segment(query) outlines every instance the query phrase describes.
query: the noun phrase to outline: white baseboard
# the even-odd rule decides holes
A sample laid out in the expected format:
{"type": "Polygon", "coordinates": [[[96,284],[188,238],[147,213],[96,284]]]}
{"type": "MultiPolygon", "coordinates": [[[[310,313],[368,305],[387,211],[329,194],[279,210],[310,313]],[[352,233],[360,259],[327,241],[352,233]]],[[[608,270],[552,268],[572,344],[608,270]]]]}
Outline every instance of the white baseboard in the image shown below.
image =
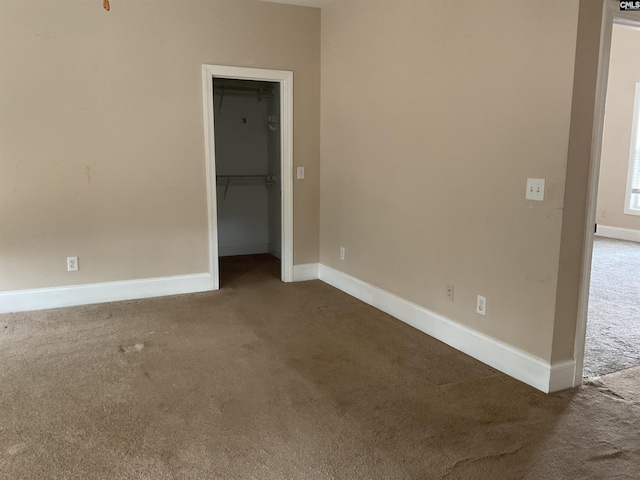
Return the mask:
{"type": "Polygon", "coordinates": [[[549,392],[553,392],[562,390],[573,387],[574,385],[576,362],[572,360],[553,364],[551,365],[551,369],[549,381],[549,392]]]}
{"type": "Polygon", "coordinates": [[[318,275],[319,263],[313,263],[311,264],[306,264],[294,265],[294,282],[303,281],[314,280],[318,279],[318,275]]]}
{"type": "Polygon", "coordinates": [[[547,393],[573,387],[575,362],[573,361],[552,365],[542,359],[472,329],[356,278],[324,265],[319,265],[319,279],[391,315],[425,333],[506,374],[547,393]]]}
{"type": "Polygon", "coordinates": [[[37,310],[136,299],[199,292],[211,290],[212,285],[210,273],[199,274],[102,283],[14,291],[0,292],[0,313],[6,313],[37,310]]]}
{"type": "Polygon", "coordinates": [[[237,245],[227,246],[219,246],[218,253],[220,257],[228,256],[247,255],[260,254],[269,252],[269,248],[267,243],[260,244],[237,245]]]}
{"type": "Polygon", "coordinates": [[[598,236],[616,239],[636,242],[640,242],[640,230],[628,229],[624,228],[612,227],[598,224],[596,234],[598,236]]]}

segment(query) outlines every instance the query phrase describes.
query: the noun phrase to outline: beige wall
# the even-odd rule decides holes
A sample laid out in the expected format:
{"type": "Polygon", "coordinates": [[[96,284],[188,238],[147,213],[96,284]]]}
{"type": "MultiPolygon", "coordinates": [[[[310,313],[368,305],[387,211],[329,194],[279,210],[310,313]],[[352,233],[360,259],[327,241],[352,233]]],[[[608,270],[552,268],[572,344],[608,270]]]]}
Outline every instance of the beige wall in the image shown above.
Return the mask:
{"type": "Polygon", "coordinates": [[[597,207],[597,223],[604,225],[614,227],[640,230],[640,216],[624,214],[624,210],[627,180],[635,88],[635,84],[640,81],[640,30],[620,25],[614,25],[612,37],[611,52],[607,93],[607,106],[601,160],[597,207]]]}
{"type": "Polygon", "coordinates": [[[578,0],[469,1],[443,2],[347,0],[330,5],[322,11],[322,141],[320,261],[548,361],[552,354],[572,98],[578,12],[578,0]],[[525,201],[526,177],[546,178],[545,202],[525,201]],[[475,314],[477,294],[487,296],[487,316],[475,314]],[[455,284],[455,303],[449,303],[445,293],[446,283],[455,284]],[[338,260],[339,246],[347,248],[345,261],[338,260]]]}
{"type": "Polygon", "coordinates": [[[573,84],[572,105],[566,175],[560,252],[558,264],[558,280],[551,361],[555,363],[574,359],[574,352],[585,246],[585,234],[587,230],[587,204],[592,161],[592,142],[596,109],[596,94],[598,74],[603,8],[603,2],[599,0],[580,0],[573,84]]]}
{"type": "Polygon", "coordinates": [[[208,272],[208,243],[201,75],[202,63],[294,70],[295,164],[306,165],[307,179],[295,184],[294,230],[294,263],[306,263],[318,260],[319,172],[320,10],[244,0],[113,0],[108,14],[97,0],[0,0],[0,291],[208,272]],[[80,272],[66,273],[66,256],[80,256],[80,272]]]}

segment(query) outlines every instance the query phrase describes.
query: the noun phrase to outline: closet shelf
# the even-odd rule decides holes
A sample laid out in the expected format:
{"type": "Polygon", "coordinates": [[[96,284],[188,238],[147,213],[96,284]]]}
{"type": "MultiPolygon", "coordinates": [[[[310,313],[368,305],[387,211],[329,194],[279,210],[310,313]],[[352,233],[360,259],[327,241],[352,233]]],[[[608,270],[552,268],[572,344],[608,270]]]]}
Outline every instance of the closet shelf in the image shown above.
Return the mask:
{"type": "MultiPolygon", "coordinates": [[[[223,85],[214,85],[214,96],[219,94],[220,98],[219,109],[219,113],[221,113],[225,94],[241,96],[255,96],[260,103],[264,97],[269,98],[274,97],[274,88],[270,85],[264,86],[260,85],[250,86],[245,86],[229,81],[231,83],[223,85]]],[[[241,84],[246,83],[243,79],[241,84]]],[[[256,82],[248,82],[252,84],[256,82]]]]}
{"type": "Polygon", "coordinates": [[[276,176],[272,175],[216,175],[216,181],[217,185],[225,185],[224,198],[226,197],[229,186],[247,186],[262,185],[268,188],[272,186],[276,183],[276,176]]]}

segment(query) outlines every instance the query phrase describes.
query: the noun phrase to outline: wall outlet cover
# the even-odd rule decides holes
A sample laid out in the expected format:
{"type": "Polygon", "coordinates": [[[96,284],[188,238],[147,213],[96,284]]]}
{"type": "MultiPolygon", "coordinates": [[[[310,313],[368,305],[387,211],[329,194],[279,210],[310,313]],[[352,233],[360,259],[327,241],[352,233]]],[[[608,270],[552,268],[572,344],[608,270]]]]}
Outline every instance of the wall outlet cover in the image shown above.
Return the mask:
{"type": "Polygon", "coordinates": [[[486,301],[487,303],[486,297],[479,295],[477,297],[477,313],[481,315],[486,315],[486,301]]]}
{"type": "Polygon", "coordinates": [[[454,301],[454,296],[455,288],[453,284],[447,284],[446,290],[446,294],[449,299],[450,303],[454,301]]]}
{"type": "Polygon", "coordinates": [[[67,257],[67,269],[69,272],[73,271],[77,271],[79,270],[78,261],[78,257],[67,257]]]}

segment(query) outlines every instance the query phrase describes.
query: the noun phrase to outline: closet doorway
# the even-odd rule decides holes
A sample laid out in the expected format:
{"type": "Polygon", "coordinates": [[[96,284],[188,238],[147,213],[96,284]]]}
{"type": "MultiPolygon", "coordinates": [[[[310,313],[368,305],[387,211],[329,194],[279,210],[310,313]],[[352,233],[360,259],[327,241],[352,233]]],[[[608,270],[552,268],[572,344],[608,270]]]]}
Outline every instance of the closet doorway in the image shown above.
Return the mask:
{"type": "Polygon", "coordinates": [[[275,266],[280,258],[280,278],[284,281],[293,281],[292,245],[292,72],[203,65],[203,86],[209,215],[211,288],[220,288],[220,264],[235,270],[252,264],[268,262],[275,266]]]}

